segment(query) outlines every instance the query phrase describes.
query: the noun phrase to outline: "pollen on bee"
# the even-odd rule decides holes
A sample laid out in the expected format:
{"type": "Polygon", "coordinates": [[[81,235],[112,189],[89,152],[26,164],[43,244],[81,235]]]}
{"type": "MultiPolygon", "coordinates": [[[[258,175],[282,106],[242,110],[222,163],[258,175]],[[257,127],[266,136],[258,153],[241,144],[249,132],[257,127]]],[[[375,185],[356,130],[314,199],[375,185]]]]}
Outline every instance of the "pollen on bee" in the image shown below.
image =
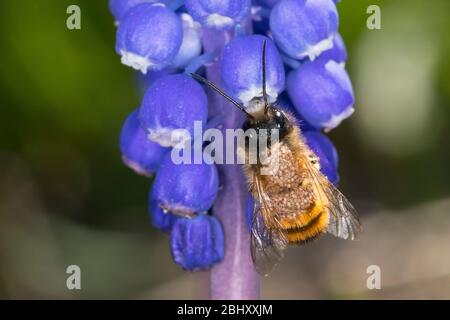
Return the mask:
{"type": "Polygon", "coordinates": [[[268,163],[263,166],[266,168],[265,175],[266,189],[276,191],[280,189],[292,189],[298,187],[303,179],[305,178],[304,174],[299,174],[299,170],[295,170],[297,159],[289,147],[286,143],[281,142],[271,146],[271,155],[268,159],[268,163]]]}

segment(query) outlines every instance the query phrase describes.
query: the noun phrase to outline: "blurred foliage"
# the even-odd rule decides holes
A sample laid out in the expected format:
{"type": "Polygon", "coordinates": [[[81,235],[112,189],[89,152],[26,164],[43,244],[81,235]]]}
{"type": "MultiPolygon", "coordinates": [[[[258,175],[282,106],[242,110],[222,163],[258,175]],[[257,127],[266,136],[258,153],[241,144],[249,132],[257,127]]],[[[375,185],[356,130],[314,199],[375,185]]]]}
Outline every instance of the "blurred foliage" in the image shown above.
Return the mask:
{"type": "Polygon", "coordinates": [[[348,66],[352,75],[357,97],[357,111],[352,121],[354,132],[353,136],[358,138],[363,157],[364,171],[369,174],[366,181],[368,194],[379,203],[396,207],[403,207],[440,198],[449,194],[450,186],[450,171],[447,164],[450,160],[450,149],[447,142],[450,114],[448,99],[450,92],[442,89],[440,72],[450,73],[444,62],[448,57],[450,40],[447,35],[450,29],[450,2],[443,0],[434,1],[431,7],[427,1],[416,0],[412,1],[387,1],[382,7],[382,30],[364,32],[354,44],[348,66]]]}
{"type": "Polygon", "coordinates": [[[2,48],[0,58],[4,63],[0,71],[1,106],[0,144],[2,148],[21,154],[34,171],[47,205],[54,210],[68,211],[86,221],[103,224],[105,218],[118,213],[129,205],[144,202],[149,185],[148,181],[134,176],[122,166],[117,145],[119,131],[123,120],[129,112],[140,104],[132,71],[122,66],[114,50],[115,29],[105,1],[76,1],[82,9],[82,29],[71,31],[66,28],[66,8],[75,1],[36,0],[32,1],[2,1],[0,9],[2,48]]]}
{"type": "MultiPolygon", "coordinates": [[[[167,240],[149,225],[146,200],[150,180],[135,175],[122,165],[118,148],[118,135],[126,115],[139,105],[140,97],[135,73],[122,65],[114,50],[115,28],[105,0],[0,0],[0,111],[0,173],[5,191],[0,199],[0,239],[13,242],[0,246],[2,262],[0,266],[0,294],[23,297],[64,296],[64,280],[60,284],[53,272],[65,279],[63,266],[78,260],[88,269],[87,277],[92,284],[89,289],[78,293],[80,297],[123,297],[157,285],[182,273],[170,261],[169,253],[160,242],[167,240]],[[82,30],[66,29],[66,7],[77,3],[82,9],[82,30]],[[34,271],[19,280],[21,290],[11,292],[11,279],[27,267],[30,262],[34,271]],[[49,279],[54,276],[46,293],[35,291],[37,278],[49,279]],[[12,169],[28,173],[8,181],[12,169]],[[32,191],[21,193],[28,180],[33,186],[32,191]]],[[[339,4],[341,32],[349,50],[348,68],[354,83],[357,100],[356,115],[330,134],[339,151],[342,186],[364,217],[379,208],[411,207],[416,204],[448,196],[450,191],[450,153],[448,141],[450,120],[449,4],[448,0],[434,0],[433,5],[423,0],[343,0],[339,4]],[[407,48],[393,65],[400,65],[405,61],[414,61],[408,72],[409,77],[422,76],[421,62],[432,54],[434,58],[426,68],[428,79],[426,84],[432,95],[426,128],[430,134],[420,143],[426,145],[413,152],[389,153],[382,147],[386,137],[386,123],[364,122],[364,108],[376,108],[377,99],[385,92],[387,101],[396,101],[395,90],[384,90],[382,81],[371,77],[370,68],[382,67],[394,48],[407,48]],[[370,31],[366,28],[366,7],[376,3],[382,7],[382,30],[370,31]],[[361,92],[377,92],[376,98],[360,97],[361,92]],[[427,39],[425,51],[417,45],[427,39]],[[385,39],[386,34],[400,37],[385,39]]],[[[406,93],[416,89],[412,84],[401,92],[406,93]]],[[[391,109],[384,110],[382,116],[390,118],[391,109]]],[[[409,139],[403,132],[397,132],[402,139],[409,139]]],[[[386,80],[394,75],[385,73],[386,80]]]]}

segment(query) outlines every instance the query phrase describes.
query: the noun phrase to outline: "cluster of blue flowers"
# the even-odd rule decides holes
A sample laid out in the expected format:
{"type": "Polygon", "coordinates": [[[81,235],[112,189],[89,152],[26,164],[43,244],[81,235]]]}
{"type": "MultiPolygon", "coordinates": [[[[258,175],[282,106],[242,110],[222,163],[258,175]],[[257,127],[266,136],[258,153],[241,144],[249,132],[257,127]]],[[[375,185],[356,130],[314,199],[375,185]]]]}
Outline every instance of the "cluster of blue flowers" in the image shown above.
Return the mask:
{"type": "Polygon", "coordinates": [[[297,117],[307,143],[320,158],[322,171],[333,184],[338,182],[338,156],[332,143],[323,133],[336,127],[353,112],[354,97],[350,80],[344,67],[347,56],[343,41],[338,32],[338,15],[334,0],[110,0],[110,8],[117,25],[116,51],[121,57],[122,63],[139,71],[145,75],[147,86],[141,105],[126,120],[121,132],[120,146],[124,163],[140,175],[156,176],[149,197],[149,206],[153,225],[171,235],[171,250],[174,261],[187,270],[206,269],[224,258],[224,239],[222,227],[211,211],[219,190],[219,175],[215,164],[173,164],[170,149],[184,143],[194,135],[194,120],[210,127],[214,115],[204,88],[188,75],[211,61],[220,61],[219,75],[226,92],[247,107],[251,99],[262,95],[262,42],[267,41],[267,93],[270,102],[276,102],[297,117]],[[215,40],[204,36],[207,30],[226,33],[230,40],[221,52],[205,50],[209,41],[215,40]]]}

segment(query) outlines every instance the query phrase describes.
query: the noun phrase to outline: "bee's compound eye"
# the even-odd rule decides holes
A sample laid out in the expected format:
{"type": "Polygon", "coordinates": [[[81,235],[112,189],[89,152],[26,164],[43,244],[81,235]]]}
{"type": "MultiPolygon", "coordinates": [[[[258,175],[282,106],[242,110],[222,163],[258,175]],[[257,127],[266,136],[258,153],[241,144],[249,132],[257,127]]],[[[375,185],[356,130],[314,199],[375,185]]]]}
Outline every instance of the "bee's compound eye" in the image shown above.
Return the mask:
{"type": "Polygon", "coordinates": [[[283,129],[285,126],[286,119],[284,115],[281,111],[277,110],[276,109],[274,116],[275,121],[276,123],[276,127],[279,129],[283,129]]]}

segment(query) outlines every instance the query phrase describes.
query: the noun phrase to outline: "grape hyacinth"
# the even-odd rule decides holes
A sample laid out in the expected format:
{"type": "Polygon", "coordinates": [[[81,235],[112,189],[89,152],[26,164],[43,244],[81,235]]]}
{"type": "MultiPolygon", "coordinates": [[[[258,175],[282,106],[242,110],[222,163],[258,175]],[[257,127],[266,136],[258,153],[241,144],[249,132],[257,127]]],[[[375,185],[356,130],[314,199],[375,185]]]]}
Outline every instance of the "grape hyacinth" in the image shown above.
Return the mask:
{"type": "Polygon", "coordinates": [[[184,74],[177,74],[173,75],[167,75],[155,81],[147,90],[144,96],[140,110],[140,118],[141,124],[148,133],[148,138],[153,141],[165,147],[174,146],[185,143],[189,136],[194,136],[194,121],[200,121],[202,125],[206,124],[208,112],[207,105],[207,97],[202,87],[191,77],[184,74]]]}
{"type": "Polygon", "coordinates": [[[139,174],[155,177],[147,199],[152,225],[170,235],[170,248],[174,262],[189,271],[210,269],[210,297],[214,299],[257,299],[259,295],[259,277],[254,268],[250,254],[250,222],[251,200],[241,166],[232,164],[188,163],[175,163],[170,155],[182,146],[194,146],[195,150],[206,148],[206,144],[197,144],[196,125],[220,130],[241,128],[245,115],[219,95],[195,81],[188,73],[197,72],[224,89],[228,94],[248,108],[253,97],[262,97],[262,43],[267,42],[267,92],[269,100],[295,116],[306,143],[319,158],[322,172],[332,183],[337,184],[339,179],[337,151],[331,141],[324,133],[335,128],[353,112],[354,96],[351,82],[345,68],[347,53],[342,37],[338,32],[339,19],[335,1],[330,0],[124,0],[110,0],[109,6],[117,26],[116,51],[121,57],[122,63],[145,74],[146,90],[140,107],[130,112],[121,132],[120,149],[125,164],[139,174]]]}
{"type": "Polygon", "coordinates": [[[123,126],[120,137],[120,148],[122,155],[123,162],[129,167],[137,173],[146,176],[151,176],[158,168],[167,150],[159,144],[149,140],[145,131],[141,126],[138,119],[139,109],[135,109],[126,120],[123,126]]]}
{"type": "Polygon", "coordinates": [[[175,57],[182,43],[183,33],[182,24],[178,16],[163,4],[159,3],[142,3],[129,9],[120,22],[118,28],[116,42],[116,52],[121,55],[121,59],[122,63],[135,69],[141,71],[144,75],[149,70],[159,70],[169,65],[175,57]]]}
{"type": "Polygon", "coordinates": [[[267,40],[266,57],[266,69],[267,77],[266,82],[267,94],[270,102],[275,102],[276,98],[280,92],[284,90],[285,80],[285,74],[282,61],[273,41],[261,35],[253,35],[249,36],[243,36],[236,38],[227,45],[223,51],[221,65],[221,75],[224,85],[228,92],[235,97],[245,105],[248,105],[252,98],[257,97],[262,97],[262,67],[261,63],[262,57],[261,45],[265,38],[267,40]],[[243,68],[247,72],[241,72],[243,68]]]}
{"type": "Polygon", "coordinates": [[[338,16],[335,4],[330,0],[284,0],[278,2],[273,8],[270,15],[270,27],[274,38],[282,51],[292,58],[297,59],[302,59],[307,58],[312,61],[324,51],[330,49],[333,45],[333,38],[337,31],[338,27],[338,16]]]}

